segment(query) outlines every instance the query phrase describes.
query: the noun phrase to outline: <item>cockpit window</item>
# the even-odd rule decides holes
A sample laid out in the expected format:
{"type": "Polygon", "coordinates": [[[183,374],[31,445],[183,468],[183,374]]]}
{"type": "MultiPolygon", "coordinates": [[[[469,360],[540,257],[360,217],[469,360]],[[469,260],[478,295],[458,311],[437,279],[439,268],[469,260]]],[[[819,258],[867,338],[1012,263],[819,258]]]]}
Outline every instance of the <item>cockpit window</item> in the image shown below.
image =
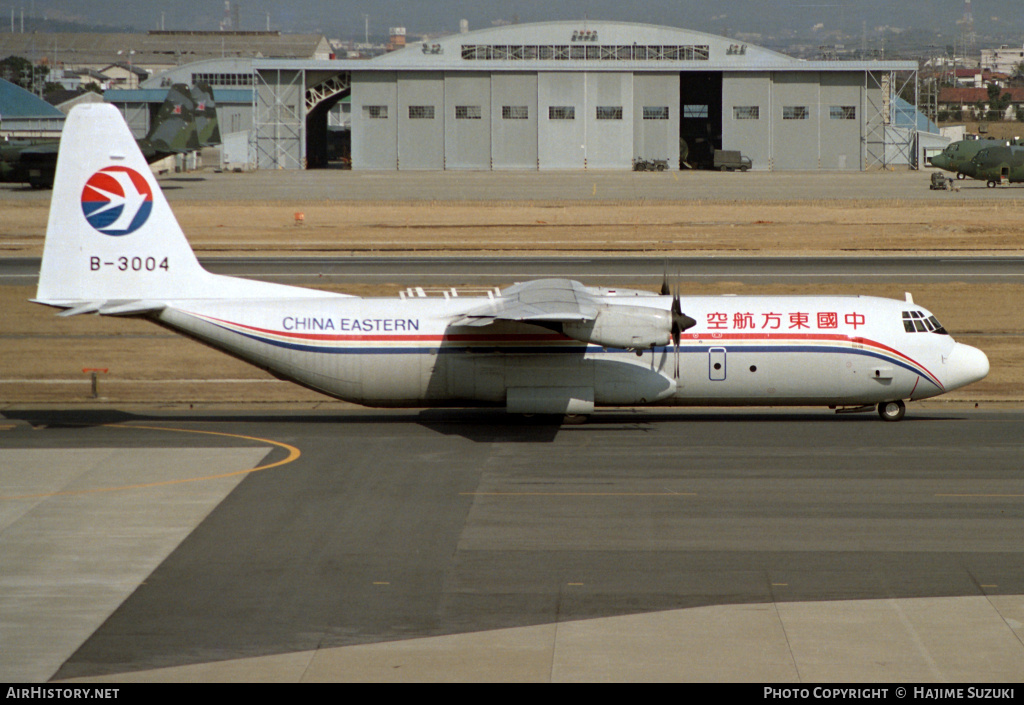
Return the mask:
{"type": "Polygon", "coordinates": [[[902,318],[905,331],[909,333],[920,332],[931,332],[944,335],[948,335],[947,331],[944,329],[934,316],[926,317],[922,311],[902,311],[902,318]]]}

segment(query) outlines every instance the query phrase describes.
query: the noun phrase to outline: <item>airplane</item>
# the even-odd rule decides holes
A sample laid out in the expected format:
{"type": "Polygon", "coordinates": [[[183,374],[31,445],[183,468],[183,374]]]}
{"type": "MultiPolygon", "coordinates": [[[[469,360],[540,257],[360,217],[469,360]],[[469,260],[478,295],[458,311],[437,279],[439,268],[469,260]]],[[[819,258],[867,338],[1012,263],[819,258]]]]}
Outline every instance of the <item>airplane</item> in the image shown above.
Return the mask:
{"type": "MultiPolygon", "coordinates": [[[[212,91],[207,84],[198,84],[193,90],[184,84],[173,84],[159,109],[146,136],[138,141],[147,162],[152,163],[171,155],[192,151],[221,142],[212,91]],[[202,117],[196,117],[196,106],[203,103],[202,117]],[[202,135],[198,124],[202,123],[202,135]]],[[[27,183],[33,188],[48,188],[53,185],[58,149],[58,140],[14,140],[0,147],[0,182],[27,183]]]]}
{"type": "Polygon", "coordinates": [[[972,178],[986,181],[989,188],[993,188],[1004,180],[1009,183],[1024,182],[1024,146],[991,146],[978,152],[971,161],[973,169],[972,178]]]}
{"type": "Polygon", "coordinates": [[[542,279],[517,283],[488,296],[368,298],[213,274],[202,268],[121,116],[115,107],[96,103],[72,110],[62,140],[35,303],[64,309],[59,315],[139,316],[148,319],[306,387],[343,400],[374,407],[497,406],[511,413],[585,417],[603,406],[674,405],[705,406],[827,406],[842,412],[875,411],[887,422],[903,419],[907,401],[934,397],[984,378],[990,369],[984,352],[953,340],[932,313],[913,302],[861,296],[681,296],[664,286],[661,293],[587,286],[569,279],[542,279]]]}
{"type": "Polygon", "coordinates": [[[1006,140],[982,139],[967,139],[951,143],[940,153],[928,158],[929,164],[940,169],[956,173],[956,179],[963,179],[967,177],[975,178],[974,167],[971,161],[980,150],[997,145],[1007,146],[1011,142],[1006,140]]]}

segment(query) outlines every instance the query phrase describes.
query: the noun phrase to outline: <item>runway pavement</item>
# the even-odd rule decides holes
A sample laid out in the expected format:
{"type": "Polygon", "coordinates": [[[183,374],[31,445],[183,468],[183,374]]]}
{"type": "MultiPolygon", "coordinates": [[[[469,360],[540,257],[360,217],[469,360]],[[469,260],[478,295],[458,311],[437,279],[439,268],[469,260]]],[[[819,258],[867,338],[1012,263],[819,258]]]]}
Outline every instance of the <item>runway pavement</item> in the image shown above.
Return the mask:
{"type": "Polygon", "coordinates": [[[0,422],[0,614],[20,616],[2,621],[0,666],[0,681],[83,679],[164,681],[477,680],[537,681],[652,680],[791,682],[1016,682],[1024,671],[1024,477],[1020,474],[1024,413],[911,407],[901,424],[822,411],[601,411],[587,424],[560,426],[511,420],[500,411],[439,411],[157,412],[7,410],[0,422]]]}

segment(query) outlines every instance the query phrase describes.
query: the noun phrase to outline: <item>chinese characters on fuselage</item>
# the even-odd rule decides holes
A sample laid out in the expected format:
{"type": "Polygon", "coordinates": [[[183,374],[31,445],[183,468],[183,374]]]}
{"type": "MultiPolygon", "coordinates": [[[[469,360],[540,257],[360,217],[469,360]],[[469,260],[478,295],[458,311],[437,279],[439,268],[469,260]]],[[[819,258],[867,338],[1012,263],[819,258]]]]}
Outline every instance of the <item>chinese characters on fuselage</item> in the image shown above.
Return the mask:
{"type": "MultiPolygon", "coordinates": [[[[756,314],[749,312],[736,312],[731,314],[724,312],[707,313],[707,329],[712,330],[835,330],[839,328],[840,315],[836,311],[823,311],[812,314],[808,312],[791,312],[787,313],[771,312],[756,314]]],[[[862,313],[852,312],[843,315],[843,323],[855,329],[865,325],[865,317],[862,313]]]]}

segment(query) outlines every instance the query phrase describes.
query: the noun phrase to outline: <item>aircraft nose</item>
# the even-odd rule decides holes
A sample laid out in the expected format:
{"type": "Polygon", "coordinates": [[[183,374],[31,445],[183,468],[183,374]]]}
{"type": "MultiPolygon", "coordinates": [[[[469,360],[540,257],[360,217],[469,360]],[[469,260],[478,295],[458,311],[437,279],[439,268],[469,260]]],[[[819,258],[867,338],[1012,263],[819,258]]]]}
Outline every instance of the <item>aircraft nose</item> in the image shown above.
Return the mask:
{"type": "Polygon", "coordinates": [[[952,352],[946,360],[946,391],[962,387],[985,378],[990,370],[989,361],[985,353],[978,349],[961,343],[956,343],[952,352]]]}

